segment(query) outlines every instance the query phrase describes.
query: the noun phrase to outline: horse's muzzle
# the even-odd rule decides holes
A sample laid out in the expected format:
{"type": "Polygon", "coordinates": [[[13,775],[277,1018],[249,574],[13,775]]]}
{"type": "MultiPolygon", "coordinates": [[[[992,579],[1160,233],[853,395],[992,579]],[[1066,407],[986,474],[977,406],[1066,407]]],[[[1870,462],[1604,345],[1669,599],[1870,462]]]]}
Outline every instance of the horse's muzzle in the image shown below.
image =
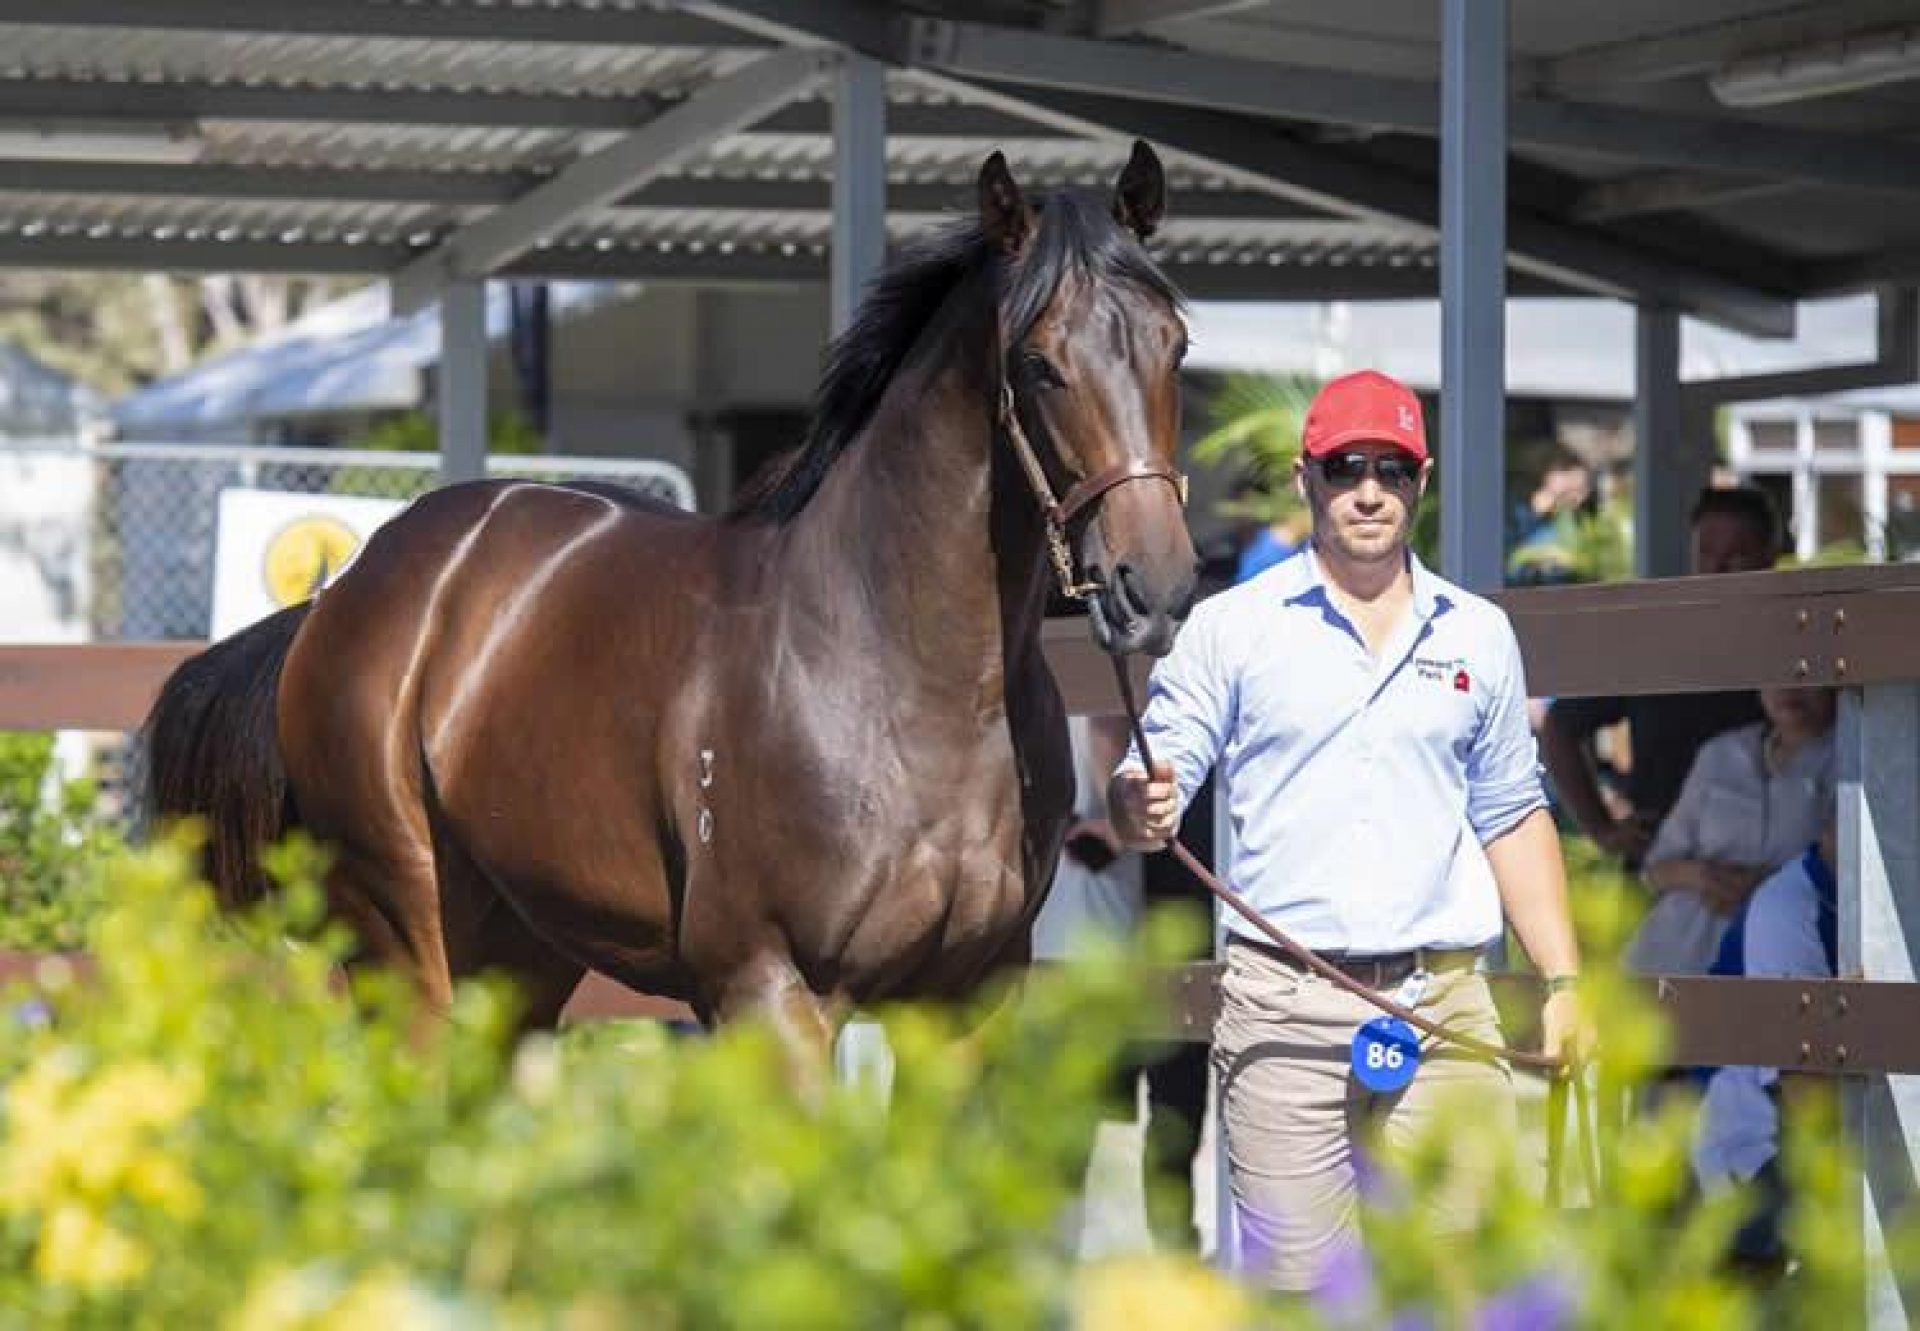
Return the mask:
{"type": "Polygon", "coordinates": [[[1103,650],[1115,655],[1143,653],[1157,657],[1165,655],[1171,648],[1177,625],[1191,607],[1195,580],[1191,568],[1163,591],[1154,588],[1154,580],[1132,565],[1124,562],[1117,565],[1110,576],[1101,580],[1089,617],[1096,642],[1103,650]]]}

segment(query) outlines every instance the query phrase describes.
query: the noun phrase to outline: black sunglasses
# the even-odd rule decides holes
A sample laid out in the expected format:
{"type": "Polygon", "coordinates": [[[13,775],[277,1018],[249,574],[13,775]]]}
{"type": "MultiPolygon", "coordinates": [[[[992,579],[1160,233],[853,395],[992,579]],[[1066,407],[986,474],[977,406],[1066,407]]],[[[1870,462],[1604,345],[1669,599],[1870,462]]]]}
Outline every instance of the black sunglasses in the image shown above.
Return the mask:
{"type": "Polygon", "coordinates": [[[1382,486],[1400,488],[1409,487],[1417,481],[1422,465],[1420,460],[1404,452],[1373,454],[1361,452],[1348,452],[1327,455],[1314,460],[1322,476],[1329,484],[1341,488],[1350,488],[1359,484],[1370,470],[1382,486]]]}

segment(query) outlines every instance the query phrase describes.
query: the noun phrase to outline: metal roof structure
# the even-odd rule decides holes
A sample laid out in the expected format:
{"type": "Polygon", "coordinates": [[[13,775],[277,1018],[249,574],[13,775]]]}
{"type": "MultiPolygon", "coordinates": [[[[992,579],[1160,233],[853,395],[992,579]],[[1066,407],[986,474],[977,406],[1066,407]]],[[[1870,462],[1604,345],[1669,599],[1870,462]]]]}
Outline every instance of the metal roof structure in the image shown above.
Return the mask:
{"type": "MultiPolygon", "coordinates": [[[[1335,8],[1300,0],[1007,0],[912,6],[845,0],[153,0],[0,0],[0,263],[18,266],[397,273],[557,181],[583,186],[520,218],[539,233],[486,271],[552,277],[758,282],[823,279],[832,227],[833,108],[816,67],[767,68],[788,43],[841,44],[885,61],[889,236],[896,238],[969,208],[978,163],[996,146],[1035,184],[1110,181],[1135,134],[1160,147],[1173,173],[1172,213],[1159,245],[1176,280],[1198,297],[1354,298],[1432,294],[1436,281],[1439,6],[1360,0],[1335,8]],[[602,199],[619,166],[645,178],[602,199]]],[[[1794,298],[1911,277],[1920,265],[1920,215],[1897,205],[1920,188],[1920,84],[1902,83],[1759,108],[1726,105],[1728,78],[1827,43],[1920,21],[1914,0],[1557,3],[1511,0],[1510,289],[1648,298],[1750,331],[1784,332],[1794,298]]]]}
{"type": "Polygon", "coordinates": [[[445,478],[480,475],[485,445],[485,280],[498,275],[708,284],[828,282],[833,327],[842,327],[889,241],[970,209],[978,165],[997,147],[1033,185],[1112,181],[1135,137],[1151,142],[1171,170],[1171,219],[1154,241],[1176,283],[1200,299],[1442,297],[1440,433],[1459,442],[1442,495],[1443,564],[1468,586],[1498,583],[1505,296],[1600,294],[1635,306],[1638,560],[1647,574],[1683,567],[1686,505],[1710,471],[1710,413],[1725,401],[1911,381],[1920,371],[1920,212],[1920,0],[1616,0],[1582,7],[1551,0],[864,0],[60,0],[0,0],[0,267],[361,273],[385,276],[400,315],[437,303],[443,340],[438,402],[445,478]],[[1869,290],[1879,296],[1875,355],[1858,363],[1682,383],[1679,316],[1769,338],[1792,335],[1803,298],[1869,290]]]}
{"type": "MultiPolygon", "coordinates": [[[[187,3],[80,3],[57,10],[0,2],[0,262],[18,266],[394,273],[461,228],[505,206],[772,54],[771,42],[687,13],[613,3],[376,3],[371,0],[268,0],[250,5],[201,0],[187,3]]],[[[831,228],[832,108],[816,85],[693,153],[671,173],[571,217],[499,271],[512,276],[751,282],[825,279],[831,228]]],[[[1358,295],[1432,287],[1433,238],[1392,222],[1355,222],[1295,207],[1200,168],[1174,165],[1175,210],[1160,245],[1173,276],[1197,295],[1286,296],[1326,288],[1358,295]]],[[[973,175],[995,147],[1007,150],[1023,180],[1039,185],[1111,182],[1127,156],[1124,140],[1064,133],[898,74],[887,79],[888,235],[896,240],[971,209],[973,175]]]]}

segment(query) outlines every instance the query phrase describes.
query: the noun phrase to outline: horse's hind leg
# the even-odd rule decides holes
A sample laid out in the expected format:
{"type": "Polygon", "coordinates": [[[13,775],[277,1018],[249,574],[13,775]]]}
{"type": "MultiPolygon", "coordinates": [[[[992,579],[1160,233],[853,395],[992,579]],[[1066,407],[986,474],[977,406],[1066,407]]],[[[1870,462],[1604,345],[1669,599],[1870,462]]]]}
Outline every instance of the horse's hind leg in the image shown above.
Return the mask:
{"type": "Polygon", "coordinates": [[[504,898],[495,894],[468,947],[462,948],[457,967],[460,974],[503,972],[515,982],[521,1004],[518,1026],[521,1033],[557,1028],[564,1007],[585,975],[588,967],[569,958],[534,932],[504,898]]]}
{"type": "Polygon", "coordinates": [[[331,911],[349,924],[362,946],[358,961],[394,967],[414,982],[428,1008],[444,1014],[452,1004],[452,981],[437,903],[438,888],[429,852],[375,855],[342,846],[326,880],[331,911]]]}
{"type": "Polygon", "coordinates": [[[810,1103],[817,1103],[826,1093],[832,1074],[831,1054],[836,1024],[827,1004],[812,992],[789,961],[769,957],[752,962],[735,973],[724,985],[712,1016],[721,1024],[757,1019],[765,1020],[775,1032],[787,1057],[789,1075],[796,1091],[810,1103]]]}

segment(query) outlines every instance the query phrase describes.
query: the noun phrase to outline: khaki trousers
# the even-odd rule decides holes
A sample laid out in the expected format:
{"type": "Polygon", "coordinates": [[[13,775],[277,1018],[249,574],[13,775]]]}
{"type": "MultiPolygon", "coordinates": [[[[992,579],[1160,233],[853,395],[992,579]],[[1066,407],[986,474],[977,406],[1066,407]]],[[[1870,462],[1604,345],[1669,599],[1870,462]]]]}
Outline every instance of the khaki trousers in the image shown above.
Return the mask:
{"type": "MultiPolygon", "coordinates": [[[[1507,1065],[1482,1060],[1422,1038],[1422,1060],[1411,1085],[1394,1094],[1374,1095],[1352,1075],[1350,1045],[1357,1028],[1382,1014],[1360,998],[1301,968],[1247,944],[1229,942],[1213,1054],[1221,1091],[1221,1109],[1239,1237],[1238,1269],[1280,1290],[1311,1291],[1334,1263],[1357,1248],[1360,1194],[1365,1182],[1432,1122],[1437,1107],[1457,1096],[1475,1095],[1475,1130],[1500,1135],[1492,1140],[1511,1142],[1517,1134],[1517,1106],[1507,1065]]],[[[1416,1011],[1486,1042],[1501,1042],[1497,1015],[1484,977],[1465,969],[1434,974],[1416,1011]]],[[[1444,1232],[1471,1230],[1477,1222],[1476,1189],[1449,1188],[1433,1205],[1432,1220],[1444,1232]]]]}

